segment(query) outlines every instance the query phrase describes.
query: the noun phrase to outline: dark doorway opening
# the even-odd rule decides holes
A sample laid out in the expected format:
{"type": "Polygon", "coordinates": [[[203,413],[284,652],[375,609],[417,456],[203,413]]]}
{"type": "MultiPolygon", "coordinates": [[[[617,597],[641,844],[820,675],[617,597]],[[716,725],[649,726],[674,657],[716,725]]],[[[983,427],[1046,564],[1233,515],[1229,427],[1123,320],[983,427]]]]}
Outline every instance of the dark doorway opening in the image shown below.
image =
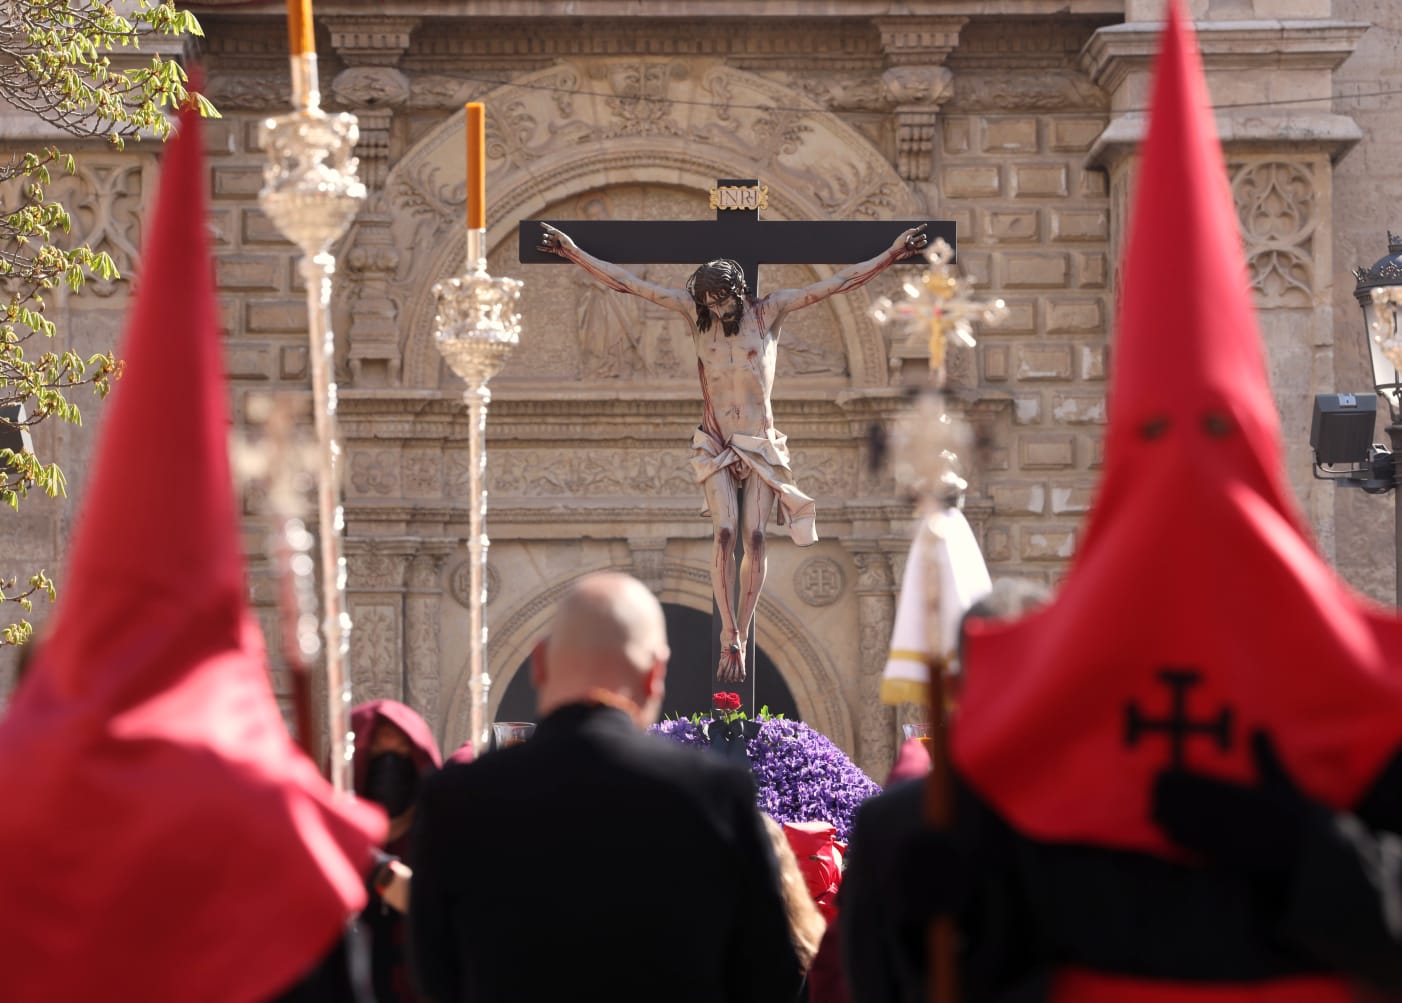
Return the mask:
{"type": "MultiPolygon", "coordinates": [[[[663,711],[666,716],[686,716],[710,710],[712,691],[712,619],[710,614],[675,604],[663,604],[671,652],[663,711]]],[[[797,719],[797,707],[793,695],[763,648],[757,647],[754,667],[755,705],[752,711],[766,705],[771,713],[797,719]]],[[[496,720],[538,721],[534,688],[531,684],[528,660],[521,664],[509,684],[496,713],[496,720]]],[[[748,696],[748,681],[738,688],[743,698],[748,696]]]]}

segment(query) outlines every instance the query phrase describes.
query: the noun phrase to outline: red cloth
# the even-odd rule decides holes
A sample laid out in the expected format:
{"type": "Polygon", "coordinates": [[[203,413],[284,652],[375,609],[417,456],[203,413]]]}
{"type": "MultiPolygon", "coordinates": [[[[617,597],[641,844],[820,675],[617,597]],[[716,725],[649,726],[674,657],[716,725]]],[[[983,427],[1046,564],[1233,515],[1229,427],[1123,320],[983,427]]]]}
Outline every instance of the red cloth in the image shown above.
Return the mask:
{"type": "Polygon", "coordinates": [[[837,915],[836,900],[841,881],[846,845],[836,840],[836,828],[828,822],[815,821],[811,822],[787,822],[782,824],[782,830],[795,856],[809,893],[829,924],[834,923],[837,915]]]}
{"type": "Polygon", "coordinates": [[[284,990],[319,958],[366,899],[362,873],[387,826],[379,809],[337,796],[287,734],[271,689],[259,631],[245,605],[245,579],[226,446],[228,424],[211,262],[206,235],[205,174],[198,117],[187,110],[165,153],[160,190],[121,352],[127,372],[112,392],[57,609],[0,728],[0,860],[5,860],[5,908],[0,910],[0,994],[11,1000],[159,999],[243,1003],[284,990]]]}
{"type": "Polygon", "coordinates": [[[1247,282],[1235,213],[1193,36],[1174,0],[1162,38],[1143,160],[1136,179],[1111,380],[1104,474],[1077,554],[1055,602],[1011,625],[981,621],[969,624],[967,672],[952,743],[956,765],[973,786],[1021,831],[1032,837],[1177,855],[1150,819],[1150,785],[1170,763],[1170,738],[1144,725],[1168,715],[1173,697],[1165,671],[1185,670],[1199,677],[1183,694],[1187,717],[1217,724],[1226,709],[1226,749],[1205,733],[1184,741],[1184,766],[1238,782],[1253,782],[1248,736],[1267,728],[1288,770],[1311,796],[1337,809],[1355,804],[1402,738],[1402,623],[1353,596],[1314,551],[1282,478],[1280,434],[1247,282]]]}
{"type": "Polygon", "coordinates": [[[1062,972],[1054,977],[1048,995],[1048,1003],[1142,1003],[1358,1003],[1360,998],[1355,989],[1337,980],[1315,977],[1303,977],[1273,980],[1252,984],[1227,986],[1188,982],[1149,982],[1077,969],[1062,972]]]}

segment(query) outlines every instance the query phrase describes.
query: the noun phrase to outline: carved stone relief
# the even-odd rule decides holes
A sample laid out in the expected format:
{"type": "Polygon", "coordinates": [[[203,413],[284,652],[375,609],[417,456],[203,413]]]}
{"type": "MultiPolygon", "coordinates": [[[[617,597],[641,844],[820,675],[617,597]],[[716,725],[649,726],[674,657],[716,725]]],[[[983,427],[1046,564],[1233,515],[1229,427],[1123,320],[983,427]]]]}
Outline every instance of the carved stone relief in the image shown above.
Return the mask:
{"type": "MultiPolygon", "coordinates": [[[[773,218],[892,219],[918,211],[917,200],[878,150],[847,125],[788,86],[704,60],[583,59],[532,73],[490,92],[488,103],[489,268],[527,280],[522,311],[527,330],[548,331],[559,326],[545,317],[585,319],[604,330],[635,319],[611,317],[595,303],[581,303],[583,288],[541,279],[547,266],[524,269],[515,260],[515,220],[600,213],[618,218],[707,218],[705,193],[719,176],[759,176],[770,186],[773,218]],[[541,293],[554,300],[549,314],[538,314],[529,301],[541,293]],[[607,178],[606,201],[590,204],[607,178]]],[[[391,172],[386,182],[386,207],[393,220],[394,245],[402,250],[396,278],[415,285],[405,296],[405,385],[441,386],[441,364],[431,345],[433,310],[428,285],[462,268],[463,122],[459,114],[424,138],[391,172]]],[[[623,379],[628,370],[663,379],[692,365],[673,330],[645,305],[636,319],[644,333],[620,346],[598,336],[587,354],[574,338],[541,339],[534,351],[517,353],[500,379],[521,375],[526,365],[551,378],[623,379]]],[[[835,306],[848,369],[866,386],[885,383],[886,357],[879,333],[860,308],[835,306]]],[[[827,350],[806,362],[795,352],[796,371],[842,375],[837,353],[827,350]]],[[[666,274],[660,267],[648,280],[677,281],[666,274]]]]}
{"type": "MultiPolygon", "coordinates": [[[[54,170],[52,183],[46,186],[46,198],[66,204],[73,230],[57,236],[56,243],[66,248],[86,243],[95,251],[109,254],[123,279],[129,279],[138,264],[146,158],[137,158],[85,154],[77,159],[76,174],[66,175],[54,170]]],[[[124,287],[123,283],[95,281],[84,288],[99,296],[109,296],[124,287]]]]}
{"type": "MultiPolygon", "coordinates": [[[[449,577],[449,590],[454,600],[464,608],[470,608],[472,603],[471,588],[471,565],[469,560],[463,560],[455,566],[449,577]]],[[[483,579],[483,586],[485,594],[485,604],[489,606],[499,592],[500,584],[500,574],[490,562],[485,568],[483,579]]]]}
{"type": "Polygon", "coordinates": [[[406,642],[405,651],[407,670],[405,674],[406,702],[436,730],[439,726],[440,674],[440,654],[439,639],[440,605],[439,574],[442,558],[431,554],[420,554],[412,559],[408,568],[404,615],[406,642]]]}
{"type": "Polygon", "coordinates": [[[1313,235],[1319,220],[1314,177],[1309,165],[1274,160],[1232,165],[1232,188],[1247,254],[1252,285],[1262,308],[1309,308],[1315,304],[1315,287],[1313,235]]]}
{"type": "Polygon", "coordinates": [[[400,610],[398,605],[358,603],[352,602],[350,611],[353,624],[352,688],[357,703],[382,698],[402,700],[403,660],[399,636],[400,610]]]}
{"type": "Polygon", "coordinates": [[[893,710],[880,701],[880,684],[889,649],[894,620],[894,580],[888,556],[864,541],[854,541],[849,548],[858,570],[857,581],[860,667],[858,717],[863,761],[890,763],[894,756],[893,710]]]}
{"type": "Polygon", "coordinates": [[[832,605],[841,597],[845,588],[845,574],[838,562],[826,557],[813,557],[802,562],[794,573],[794,591],[807,605],[821,607],[832,605]]]}
{"type": "Polygon", "coordinates": [[[610,448],[505,448],[494,451],[487,468],[487,481],[492,495],[538,497],[618,496],[641,497],[663,497],[669,495],[699,496],[684,447],[679,442],[677,448],[642,450],[610,448]]]}

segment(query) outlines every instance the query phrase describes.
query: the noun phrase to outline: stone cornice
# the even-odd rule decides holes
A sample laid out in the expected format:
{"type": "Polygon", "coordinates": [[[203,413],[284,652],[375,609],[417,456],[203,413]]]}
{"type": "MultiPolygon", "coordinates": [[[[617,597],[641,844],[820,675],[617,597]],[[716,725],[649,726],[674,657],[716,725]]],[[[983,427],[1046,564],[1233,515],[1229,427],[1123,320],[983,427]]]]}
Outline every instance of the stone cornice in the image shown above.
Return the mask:
{"type": "MultiPolygon", "coordinates": [[[[576,21],[581,19],[632,17],[669,21],[706,18],[718,34],[738,21],[798,18],[809,20],[842,17],[911,16],[1006,16],[1009,0],[762,0],[696,0],[684,3],[677,0],[416,0],[340,0],[333,2],[319,1],[316,7],[317,18],[371,12],[381,15],[486,19],[543,19],[576,21]]],[[[1124,15],[1125,0],[1016,0],[1017,13],[1028,16],[1079,15],[1124,15]]],[[[272,4],[249,9],[246,0],[198,0],[187,5],[204,19],[212,14],[243,18],[281,16],[281,9],[272,4]]]]}
{"type": "MultiPolygon", "coordinates": [[[[1362,130],[1352,118],[1334,114],[1285,111],[1247,117],[1216,115],[1218,138],[1229,154],[1234,150],[1324,151],[1335,161],[1362,139],[1362,130]]],[[[1147,116],[1140,112],[1117,117],[1097,138],[1086,158],[1087,166],[1108,168],[1135,151],[1147,131],[1147,116]]]]}
{"type": "MultiPolygon", "coordinates": [[[[1332,71],[1351,55],[1357,43],[1369,26],[1365,23],[1324,20],[1265,20],[1232,22],[1202,22],[1196,25],[1198,44],[1206,71],[1229,70],[1299,69],[1332,71]]],[[[1151,23],[1116,24],[1099,29],[1086,44],[1081,56],[1082,67],[1097,84],[1109,91],[1117,90],[1131,72],[1147,70],[1157,49],[1160,24],[1151,23]]]]}

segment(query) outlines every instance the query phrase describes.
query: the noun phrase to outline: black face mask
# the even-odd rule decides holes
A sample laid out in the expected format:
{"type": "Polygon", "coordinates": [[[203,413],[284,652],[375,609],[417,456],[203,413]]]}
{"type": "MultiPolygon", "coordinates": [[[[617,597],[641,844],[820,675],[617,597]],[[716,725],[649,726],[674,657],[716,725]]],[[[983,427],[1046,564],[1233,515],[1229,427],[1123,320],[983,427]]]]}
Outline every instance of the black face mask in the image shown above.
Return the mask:
{"type": "Polygon", "coordinates": [[[410,757],[397,753],[382,753],[371,758],[368,764],[366,779],[366,797],[382,806],[392,819],[402,815],[413,805],[416,798],[419,778],[417,767],[410,757]]]}

